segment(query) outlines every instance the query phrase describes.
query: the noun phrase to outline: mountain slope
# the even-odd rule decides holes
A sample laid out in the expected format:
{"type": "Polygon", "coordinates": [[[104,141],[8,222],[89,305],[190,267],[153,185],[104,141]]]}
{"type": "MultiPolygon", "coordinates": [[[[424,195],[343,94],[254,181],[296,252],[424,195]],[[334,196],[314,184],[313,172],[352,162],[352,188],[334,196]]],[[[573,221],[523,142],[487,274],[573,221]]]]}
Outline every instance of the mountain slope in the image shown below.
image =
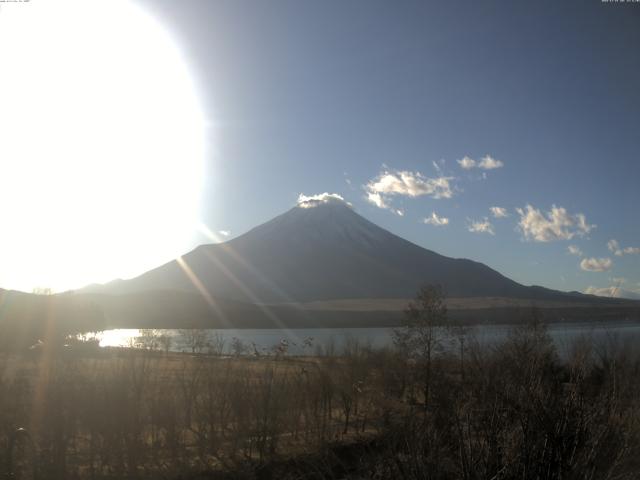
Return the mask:
{"type": "Polygon", "coordinates": [[[377,226],[357,214],[344,202],[334,199],[323,201],[311,201],[302,203],[285,213],[224,244],[203,245],[178,259],[130,280],[113,282],[96,290],[105,293],[118,294],[157,290],[181,290],[252,303],[284,303],[339,299],[370,298],[411,298],[422,284],[440,283],[449,297],[503,297],[537,299],[572,299],[576,296],[537,287],[524,287],[483,264],[465,259],[452,259],[420,247],[377,226]]]}
{"type": "Polygon", "coordinates": [[[54,339],[62,342],[68,334],[87,331],[95,331],[105,328],[105,318],[99,305],[83,295],[78,296],[64,295],[38,295],[0,289],[0,351],[24,348],[34,344],[38,340],[50,341],[54,339]]]}

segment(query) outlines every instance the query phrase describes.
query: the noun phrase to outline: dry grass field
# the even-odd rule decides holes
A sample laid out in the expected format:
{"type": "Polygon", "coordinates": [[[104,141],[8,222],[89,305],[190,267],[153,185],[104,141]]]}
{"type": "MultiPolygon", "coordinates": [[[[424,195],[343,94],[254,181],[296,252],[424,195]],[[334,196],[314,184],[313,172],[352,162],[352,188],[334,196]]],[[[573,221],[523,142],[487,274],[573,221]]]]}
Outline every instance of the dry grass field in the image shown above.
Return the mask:
{"type": "Polygon", "coordinates": [[[576,344],[568,360],[559,360],[542,324],[520,326],[501,344],[485,350],[464,337],[464,329],[454,332],[461,345],[457,351],[442,350],[436,337],[428,361],[420,352],[397,345],[394,349],[374,350],[352,341],[333,356],[289,357],[284,350],[260,356],[246,349],[238,356],[195,355],[136,349],[102,349],[81,344],[58,348],[48,347],[0,356],[0,473],[11,478],[83,479],[210,478],[408,478],[480,479],[503,478],[636,478],[637,471],[640,376],[640,362],[617,345],[576,344]]]}

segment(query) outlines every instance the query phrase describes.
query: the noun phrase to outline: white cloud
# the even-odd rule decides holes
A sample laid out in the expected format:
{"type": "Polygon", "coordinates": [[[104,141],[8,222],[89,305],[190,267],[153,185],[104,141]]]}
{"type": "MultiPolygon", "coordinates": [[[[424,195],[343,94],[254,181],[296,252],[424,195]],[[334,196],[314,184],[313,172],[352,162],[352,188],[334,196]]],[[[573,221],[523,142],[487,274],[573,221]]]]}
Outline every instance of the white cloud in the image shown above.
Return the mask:
{"type": "Polygon", "coordinates": [[[379,193],[371,192],[367,192],[367,200],[375,205],[379,208],[385,209],[389,209],[390,207],[385,201],[381,194],[379,193]]]}
{"type": "Polygon", "coordinates": [[[521,216],[518,225],[526,240],[532,240],[540,242],[546,242],[558,240],[569,240],[577,235],[582,237],[597,226],[588,224],[585,216],[581,213],[573,215],[569,214],[564,208],[553,205],[551,211],[547,212],[546,216],[539,210],[528,204],[525,210],[519,208],[515,211],[521,216]]]}
{"type": "Polygon", "coordinates": [[[457,161],[461,167],[462,168],[466,170],[472,169],[472,168],[476,167],[476,161],[471,158],[467,156],[466,156],[461,159],[457,161]]]}
{"type": "Polygon", "coordinates": [[[473,159],[468,156],[466,156],[459,160],[457,160],[458,163],[463,169],[468,170],[475,168],[479,168],[485,170],[491,170],[503,167],[504,163],[501,161],[494,158],[489,155],[483,156],[479,162],[473,159]]]}
{"type": "Polygon", "coordinates": [[[418,172],[402,171],[385,171],[374,179],[369,182],[365,187],[366,195],[367,200],[380,208],[389,209],[400,215],[403,214],[402,210],[396,210],[389,204],[389,197],[394,196],[406,196],[414,198],[420,196],[428,196],[435,199],[450,198],[455,194],[451,184],[453,177],[444,177],[428,178],[418,172]]]}
{"type": "Polygon", "coordinates": [[[485,170],[490,170],[500,168],[504,166],[503,162],[495,159],[489,155],[485,155],[478,164],[478,167],[485,170]]]}
{"type": "Polygon", "coordinates": [[[398,172],[390,172],[386,171],[376,179],[368,183],[366,187],[368,192],[372,192],[389,195],[402,195],[411,197],[415,197],[425,195],[438,199],[443,198],[451,198],[453,194],[450,183],[453,177],[446,177],[428,178],[417,172],[402,171],[398,172]]]}
{"type": "Polygon", "coordinates": [[[218,233],[223,236],[226,237],[230,236],[231,235],[231,231],[227,230],[219,230],[218,233]]]}
{"type": "Polygon", "coordinates": [[[583,254],[583,253],[580,248],[574,245],[570,245],[569,244],[568,249],[569,254],[581,257],[583,254]]]}
{"type": "Polygon", "coordinates": [[[312,208],[322,204],[333,203],[339,203],[351,206],[350,202],[346,202],[342,196],[338,194],[325,192],[320,194],[315,195],[307,196],[301,193],[298,198],[297,203],[298,207],[303,208],[312,208]]]}
{"type": "Polygon", "coordinates": [[[423,223],[428,224],[430,224],[436,226],[444,226],[449,224],[449,219],[447,218],[438,216],[435,212],[432,212],[431,216],[423,219],[423,223]]]}
{"type": "Polygon", "coordinates": [[[615,239],[610,239],[607,244],[608,249],[617,256],[622,256],[625,254],[640,254],[640,247],[629,247],[621,248],[619,244],[615,239]]]}
{"type": "Polygon", "coordinates": [[[617,293],[618,289],[614,286],[608,287],[602,287],[588,286],[584,291],[585,294],[587,294],[605,297],[617,297],[617,293]]]}
{"type": "Polygon", "coordinates": [[[580,268],[585,271],[602,272],[610,270],[613,264],[612,260],[609,258],[584,258],[580,263],[580,268]]]}
{"type": "Polygon", "coordinates": [[[490,207],[490,210],[494,218],[503,218],[508,217],[508,213],[507,208],[494,206],[495,207],[490,207]]]}
{"type": "Polygon", "coordinates": [[[622,298],[640,300],[640,290],[627,290],[619,288],[618,286],[600,287],[589,286],[584,292],[585,294],[589,294],[598,296],[616,298],[622,298]]]}
{"type": "Polygon", "coordinates": [[[492,235],[496,235],[493,229],[493,225],[487,220],[489,219],[485,217],[482,221],[472,221],[468,227],[468,231],[476,233],[486,233],[492,235]]]}

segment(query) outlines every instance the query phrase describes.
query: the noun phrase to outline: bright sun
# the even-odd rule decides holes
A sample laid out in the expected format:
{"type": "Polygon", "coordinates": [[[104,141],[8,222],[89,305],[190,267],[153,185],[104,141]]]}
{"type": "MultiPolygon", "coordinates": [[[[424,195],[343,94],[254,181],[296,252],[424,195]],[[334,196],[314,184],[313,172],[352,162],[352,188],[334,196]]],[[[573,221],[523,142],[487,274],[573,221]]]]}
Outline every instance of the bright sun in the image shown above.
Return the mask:
{"type": "Polygon", "coordinates": [[[141,273],[184,252],[190,245],[198,214],[203,172],[205,123],[186,64],[172,39],[154,19],[137,6],[125,1],[33,1],[25,3],[7,3],[0,5],[0,287],[26,290],[45,286],[58,291],[141,273]]]}

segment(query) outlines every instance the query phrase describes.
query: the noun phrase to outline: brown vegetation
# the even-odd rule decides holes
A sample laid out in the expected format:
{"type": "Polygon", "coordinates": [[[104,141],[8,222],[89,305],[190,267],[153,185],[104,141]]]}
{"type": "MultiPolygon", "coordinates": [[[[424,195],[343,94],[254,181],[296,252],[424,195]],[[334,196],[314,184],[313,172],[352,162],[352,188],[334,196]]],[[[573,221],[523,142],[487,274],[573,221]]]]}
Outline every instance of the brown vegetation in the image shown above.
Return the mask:
{"type": "MultiPolygon", "coordinates": [[[[516,328],[506,340],[492,348],[477,346],[464,328],[430,329],[447,318],[437,290],[424,290],[411,311],[395,349],[374,350],[351,340],[337,356],[287,357],[285,346],[268,356],[236,345],[234,356],[164,353],[166,343],[146,339],[147,350],[47,349],[21,356],[5,353],[0,359],[0,474],[14,478],[78,479],[135,478],[314,478],[565,479],[636,478],[640,468],[637,462],[640,379],[640,361],[616,344],[576,344],[568,359],[559,359],[543,325],[534,316],[528,324],[516,328]],[[441,348],[450,341],[456,348],[441,348]]],[[[200,351],[201,339],[193,334],[192,351],[200,351]]]]}

